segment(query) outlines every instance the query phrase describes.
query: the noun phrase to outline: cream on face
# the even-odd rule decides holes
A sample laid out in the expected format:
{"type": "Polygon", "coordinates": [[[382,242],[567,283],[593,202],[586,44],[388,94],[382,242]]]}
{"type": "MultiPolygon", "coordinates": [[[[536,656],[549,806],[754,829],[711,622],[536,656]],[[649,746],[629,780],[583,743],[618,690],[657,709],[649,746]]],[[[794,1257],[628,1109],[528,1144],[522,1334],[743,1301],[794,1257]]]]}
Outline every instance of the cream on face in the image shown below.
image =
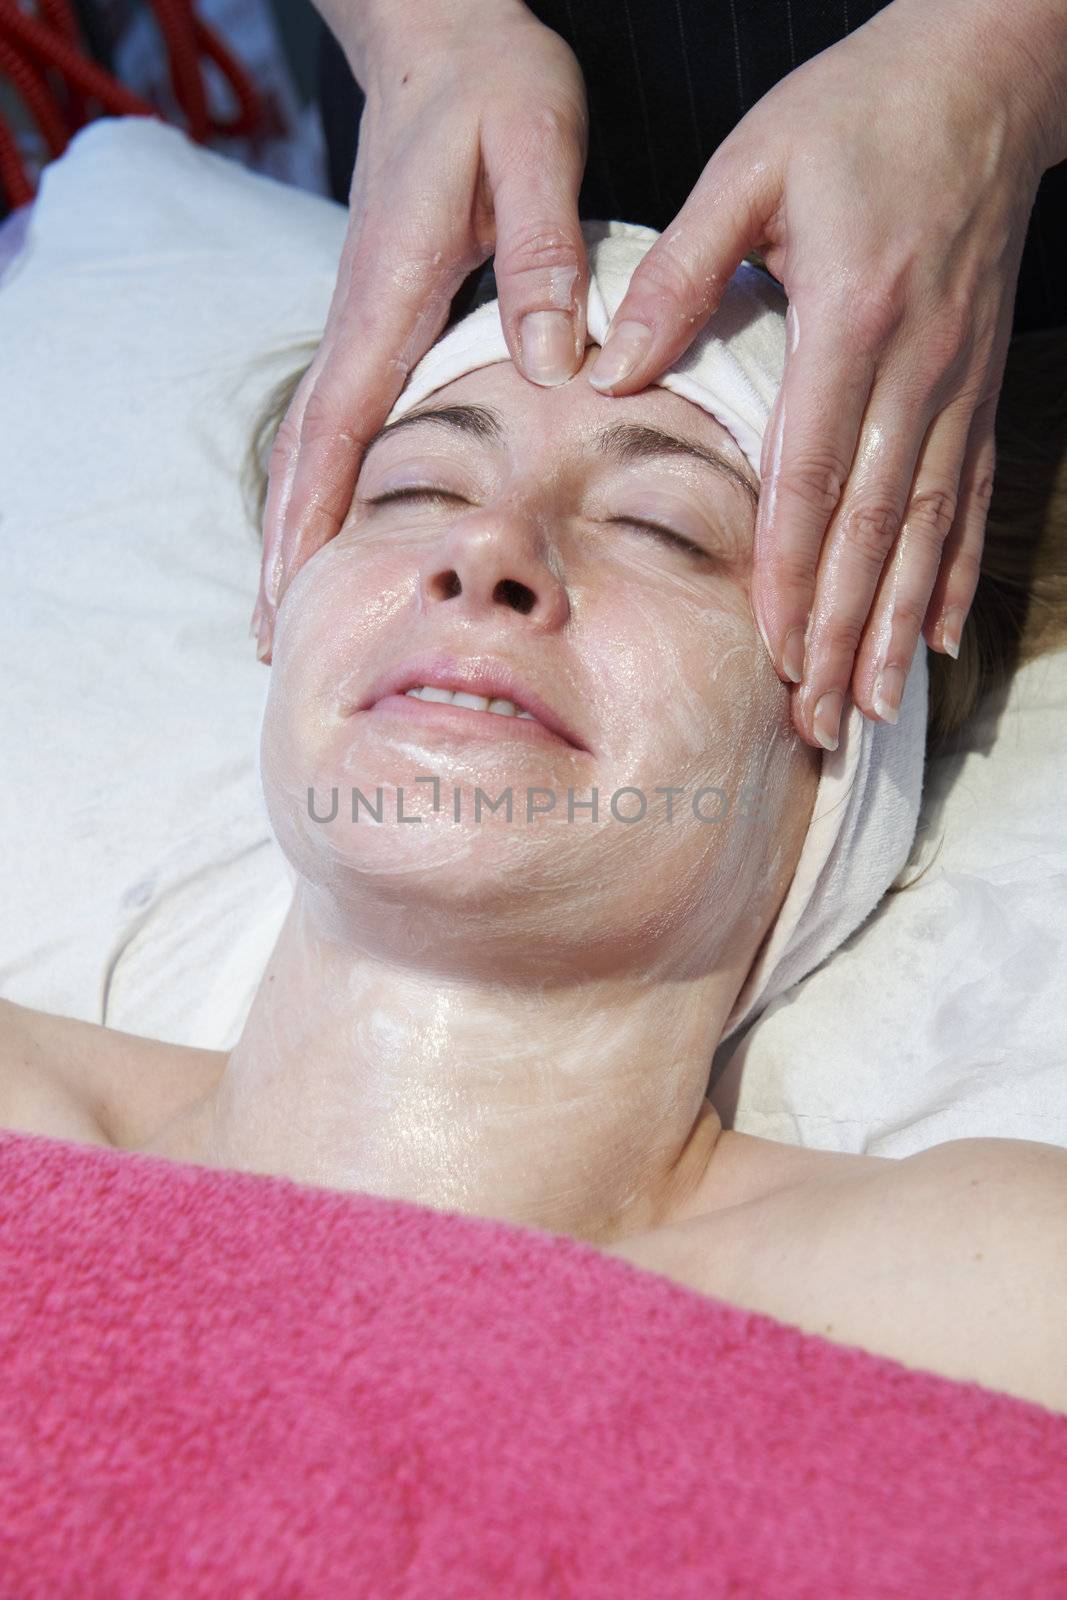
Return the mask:
{"type": "Polygon", "coordinates": [[[700,409],[658,387],[624,400],[603,398],[581,381],[541,391],[504,362],[457,379],[417,409],[465,407],[461,420],[400,420],[366,452],[351,514],[340,534],[300,572],[280,609],[262,751],[264,787],[278,839],[336,929],[402,958],[416,913],[439,971],[491,970],[505,946],[519,966],[640,964],[648,973],[683,970],[736,953],[785,892],[810,814],[819,759],[790,729],[787,692],[766,660],[747,601],[755,509],[752,470],[726,430],[700,409]],[[383,672],[435,653],[490,674],[500,664],[579,735],[581,750],[486,713],[447,714],[409,699],[356,710],[383,672]],[[659,430],[723,461],[718,469],[680,448],[655,450],[648,430],[659,430]],[[511,791],[513,821],[483,802],[475,822],[475,789],[494,800],[511,791]],[[352,790],[375,802],[381,787],[382,821],[360,802],[352,822],[352,790]]]}
{"type": "Polygon", "coordinates": [[[298,873],[292,907],[221,1081],[197,1111],[194,1144],[212,1162],[399,1198],[608,1242],[705,1207],[722,1129],[705,1095],[711,1059],[733,1001],[788,887],[811,814],[821,757],[793,732],[787,696],[760,642],[748,601],[755,510],[744,455],[710,416],[658,387],[624,400],[601,396],[579,377],[558,389],[537,388],[504,362],[450,383],[426,404],[465,407],[464,423],[425,420],[393,429],[367,453],[345,528],[296,575],[279,610],[260,755],[265,794],[277,839],[298,873]],[[504,687],[570,728],[570,741],[531,721],[418,702],[400,693],[370,705],[375,686],[403,688],[408,662],[417,683],[443,658],[497,690],[504,687]],[[652,428],[723,456],[727,471],[678,448],[648,453],[652,428]],[[362,804],[352,819],[352,789],[383,809],[376,821],[362,804]]]}

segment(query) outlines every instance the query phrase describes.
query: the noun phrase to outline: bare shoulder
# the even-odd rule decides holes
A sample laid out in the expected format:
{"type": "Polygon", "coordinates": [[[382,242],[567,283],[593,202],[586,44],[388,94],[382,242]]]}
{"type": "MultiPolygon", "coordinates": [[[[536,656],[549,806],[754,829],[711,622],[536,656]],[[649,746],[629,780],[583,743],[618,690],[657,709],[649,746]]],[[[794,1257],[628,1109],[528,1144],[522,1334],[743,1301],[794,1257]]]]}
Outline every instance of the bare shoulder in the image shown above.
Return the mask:
{"type": "Polygon", "coordinates": [[[976,1137],[947,1141],[892,1163],[899,1169],[921,1169],[966,1172],[968,1178],[982,1181],[1033,1173],[1053,1174],[1067,1172],[1067,1148],[1046,1142],[1008,1138],[976,1137]]]}
{"type": "Polygon", "coordinates": [[[950,1141],[878,1169],[868,1179],[852,1225],[838,1214],[824,1223],[828,1247],[846,1240],[854,1286],[846,1304],[856,1325],[871,1336],[901,1343],[900,1360],[1034,1401],[1059,1412],[1067,1406],[1067,1149],[1036,1141],[973,1138],[950,1141]],[[897,1329],[886,1334],[887,1319],[896,1317],[897,1329]]]}
{"type": "Polygon", "coordinates": [[[48,1013],[0,999],[0,1127],[121,1148],[133,1148],[203,1092],[225,1062],[225,1053],[186,1047],[143,1037],[82,1020],[48,1013]]]}
{"type": "Polygon", "coordinates": [[[904,1159],[815,1166],[802,1180],[732,1209],[621,1242],[608,1251],[714,1296],[839,1342],[890,1357],[912,1367],[979,1384],[1067,1413],[1067,1151],[1053,1145],[1019,1140],[969,1139],[948,1142],[904,1159]]]}

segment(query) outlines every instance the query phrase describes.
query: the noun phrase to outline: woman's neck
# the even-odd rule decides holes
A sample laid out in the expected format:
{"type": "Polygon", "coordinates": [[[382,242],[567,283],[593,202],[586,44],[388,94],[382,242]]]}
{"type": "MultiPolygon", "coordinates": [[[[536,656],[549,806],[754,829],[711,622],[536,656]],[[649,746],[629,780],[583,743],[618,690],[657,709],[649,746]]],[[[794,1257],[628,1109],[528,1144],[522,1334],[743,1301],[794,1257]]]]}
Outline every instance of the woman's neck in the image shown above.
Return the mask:
{"type": "Polygon", "coordinates": [[[210,1095],[195,1108],[198,1146],[187,1158],[504,1220],[602,1244],[691,1215],[707,1205],[712,1155],[730,1142],[705,1094],[711,1056],[733,996],[719,973],[672,981],[583,975],[550,984],[510,980],[505,957],[493,982],[466,982],[370,956],[320,931],[300,885],[240,1037],[210,1095]]]}

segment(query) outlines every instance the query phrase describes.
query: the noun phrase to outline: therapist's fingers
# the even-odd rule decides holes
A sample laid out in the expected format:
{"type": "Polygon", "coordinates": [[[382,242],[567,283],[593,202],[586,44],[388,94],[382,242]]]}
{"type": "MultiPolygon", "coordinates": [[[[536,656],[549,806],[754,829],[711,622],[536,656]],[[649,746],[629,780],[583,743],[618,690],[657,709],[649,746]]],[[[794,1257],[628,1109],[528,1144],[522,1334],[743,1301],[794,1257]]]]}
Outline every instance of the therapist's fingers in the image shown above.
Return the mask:
{"type": "Polygon", "coordinates": [[[632,274],[627,290],[612,319],[605,343],[587,378],[600,392],[633,394],[658,378],[681,357],[717,309],[727,285],[746,255],[759,247],[766,237],[769,216],[781,191],[781,176],[763,151],[747,153],[744,141],[736,130],[715,151],[677,217],[646,252],[632,274]]]}
{"type": "Polygon", "coordinates": [[[270,659],[270,628],[281,584],[283,558],[282,543],[286,512],[291,494],[304,410],[323,360],[321,348],[301,378],[274,438],[268,465],[267,489],[263,520],[263,546],[259,588],[250,631],[261,642],[260,659],[270,659]]]}
{"type": "Polygon", "coordinates": [[[263,584],[267,604],[276,611],[291,578],[301,566],[339,531],[350,507],[364,447],[391,409],[412,368],[439,335],[448,318],[452,298],[477,262],[450,245],[448,223],[443,219],[427,224],[428,239],[440,247],[431,253],[377,216],[367,216],[339,275],[322,344],[278,436],[270,462],[271,483],[278,481],[277,499],[270,499],[265,519],[279,551],[263,584]]]}
{"type": "MultiPolygon", "coordinates": [[[[790,304],[786,317],[788,359],[764,437],[761,459],[761,490],[755,530],[750,600],[756,621],[773,662],[774,656],[760,618],[768,613],[794,620],[782,633],[782,657],[787,678],[799,683],[804,671],[805,628],[818,578],[825,596],[832,580],[824,572],[830,559],[840,587],[841,551],[823,553],[823,537],[849,475],[876,372],[875,344],[853,322],[854,313],[836,304],[820,308],[790,304]],[[797,324],[804,325],[804,339],[796,338],[797,324]]],[[[918,442],[898,433],[882,439],[882,448],[891,447],[898,469],[907,464],[907,483],[911,480],[918,442]]],[[[852,557],[852,564],[859,567],[864,599],[868,608],[879,570],[852,557]]],[[[848,527],[863,536],[874,514],[868,490],[864,510],[848,527]]],[[[879,493],[899,495],[899,477],[879,493]]],[[[859,626],[868,615],[864,607],[859,626]]]]}
{"type": "Polygon", "coordinates": [[[956,515],[943,550],[942,562],[923,623],[923,632],[928,645],[957,657],[964,623],[971,610],[979,581],[988,518],[994,491],[997,450],[995,425],[1013,331],[1014,303],[1008,301],[1003,308],[985,389],[972,418],[959,482],[956,515]]]}
{"type": "MultiPolygon", "coordinates": [[[[351,504],[363,451],[389,413],[411,369],[444,327],[455,292],[488,252],[470,214],[457,212],[457,201],[468,196],[477,166],[477,127],[462,111],[450,117],[431,72],[428,83],[407,104],[378,91],[368,97],[361,124],[345,239],[321,343],[290,404],[270,456],[258,603],[259,659],[271,660],[275,617],[289,582],[305,561],[339,532],[351,504]],[[427,142],[435,135],[436,182],[426,183],[427,142]]],[[[433,57],[439,73],[451,56],[433,57]]]]}
{"type": "Polygon", "coordinates": [[[962,628],[971,610],[979,582],[989,510],[992,501],[997,457],[995,426],[997,399],[995,395],[975,412],[960,480],[956,516],[943,550],[942,561],[921,628],[928,645],[958,657],[962,628]]]}
{"type": "Polygon", "coordinates": [[[555,386],[573,377],[584,360],[589,267],[577,206],[587,154],[587,118],[584,101],[570,103],[568,116],[548,107],[522,127],[518,142],[486,137],[486,176],[492,190],[496,232],[494,268],[502,330],[513,361],[529,380],[541,386],[555,386]]]}
{"type": "Polygon", "coordinates": [[[994,423],[995,398],[974,414],[955,501],[955,514],[946,539],[942,540],[938,517],[929,510],[941,504],[945,491],[936,487],[950,478],[959,435],[943,414],[928,443],[907,518],[884,569],[856,661],[852,692],[858,706],[884,721],[895,722],[920,633],[930,648],[943,649],[957,657],[961,634],[978,586],[996,463],[994,423]]]}
{"type": "Polygon", "coordinates": [[[411,371],[446,326],[454,297],[470,274],[498,248],[502,255],[508,347],[518,361],[524,354],[516,323],[522,314],[571,310],[575,369],[584,347],[584,295],[588,275],[577,209],[587,126],[585,87],[578,61],[563,40],[523,8],[503,3],[479,11],[461,7],[431,30],[385,29],[361,123],[346,240],[320,349],[295,395],[271,456],[257,615],[261,660],[271,659],[275,614],[300,566],[338,533],[350,508],[365,448],[384,423],[411,371]],[[498,189],[503,224],[496,219],[498,189]]]}
{"type": "MultiPolygon", "coordinates": [[[[761,509],[753,608],[765,605],[768,574],[779,564],[776,599],[809,616],[806,631],[792,640],[801,648],[787,673],[804,679],[792,702],[793,723],[805,739],[836,749],[847,695],[866,715],[894,723],[920,631],[931,648],[954,653],[977,588],[996,457],[994,423],[1011,333],[1011,305],[1005,301],[995,333],[942,331],[942,340],[931,340],[920,357],[914,342],[887,356],[885,329],[845,327],[845,343],[861,353],[852,395],[843,386],[837,400],[839,422],[830,427],[831,408],[799,412],[789,460],[782,461],[779,439],[766,440],[763,467],[775,487],[761,509]],[[806,551],[822,549],[814,585],[803,577],[806,551]],[[880,359],[868,400],[861,402],[873,358],[880,359]],[[862,414],[862,426],[855,430],[847,419],[862,414]]],[[[825,325],[808,317],[807,357],[833,371],[835,315],[825,325]]],[[[778,398],[788,414],[792,382],[818,385],[795,359],[778,398]]]]}
{"type": "Polygon", "coordinates": [[[940,411],[931,423],[915,464],[908,461],[912,408],[903,397],[896,403],[877,399],[877,390],[857,452],[858,466],[850,479],[845,503],[831,523],[823,549],[809,628],[802,690],[794,697],[793,714],[799,732],[835,749],[848,689],[861,710],[884,721],[895,722],[919,634],[926,618],[950,534],[962,510],[969,533],[968,554],[974,557],[975,583],[985,524],[974,517],[975,504],[962,505],[959,487],[973,416],[973,400],[961,398],[940,411]],[[911,485],[900,505],[894,495],[901,481],[911,485]],[[907,442],[895,449],[895,435],[907,442]]]}
{"type": "Polygon", "coordinates": [[[455,292],[488,252],[477,245],[468,229],[458,231],[445,174],[462,185],[476,152],[459,128],[442,163],[442,178],[427,205],[420,192],[422,177],[404,153],[393,146],[394,173],[381,173],[374,157],[385,135],[378,127],[383,112],[376,106],[357,156],[348,226],[322,339],[278,430],[270,456],[263,528],[263,552],[255,620],[259,633],[259,659],[271,660],[275,617],[289,581],[306,561],[339,532],[351,504],[363,451],[388,414],[411,369],[445,325],[455,292]],[[374,162],[375,182],[369,186],[366,172],[374,162]],[[382,197],[383,182],[391,191],[388,205],[382,197]]]}

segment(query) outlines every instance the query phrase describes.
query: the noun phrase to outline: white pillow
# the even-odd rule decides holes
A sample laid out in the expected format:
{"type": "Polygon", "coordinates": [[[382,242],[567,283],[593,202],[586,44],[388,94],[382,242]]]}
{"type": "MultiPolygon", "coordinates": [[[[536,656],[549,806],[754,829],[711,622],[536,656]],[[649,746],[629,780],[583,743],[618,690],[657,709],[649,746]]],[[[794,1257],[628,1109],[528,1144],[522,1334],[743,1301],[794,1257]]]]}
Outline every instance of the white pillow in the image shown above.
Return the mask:
{"type": "Polygon", "coordinates": [[[3,863],[0,989],[17,1002],[176,1042],[224,1049],[236,1041],[289,902],[292,878],[269,827],[258,778],[258,733],[269,677],[248,636],[261,548],[242,504],[238,474],[264,397],[292,364],[290,346],[322,331],[345,227],[344,207],[249,173],[152,119],[131,118],[91,123],[44,173],[25,244],[0,283],[0,536],[4,553],[0,632],[3,863]]]}
{"type": "MultiPolygon", "coordinates": [[[[3,861],[0,989],[20,1003],[171,1041],[223,1049],[236,1042],[290,900],[292,873],[273,840],[258,784],[257,742],[268,678],[246,633],[257,588],[260,544],[242,505],[238,477],[256,417],[299,341],[316,338],[325,320],[345,228],[345,208],[250,173],[149,118],[93,122],[45,172],[25,247],[0,282],[0,538],[5,557],[0,606],[3,861]]],[[[848,943],[720,1053],[713,1096],[727,1122],[746,1132],[820,1148],[901,1155],[951,1137],[1002,1135],[1067,1144],[1067,1024],[1056,980],[1067,970],[1067,845],[1060,836],[1067,769],[1067,651],[1030,667],[973,722],[971,753],[930,765],[913,876],[945,830],[945,850],[919,887],[886,900],[848,943]]]]}

